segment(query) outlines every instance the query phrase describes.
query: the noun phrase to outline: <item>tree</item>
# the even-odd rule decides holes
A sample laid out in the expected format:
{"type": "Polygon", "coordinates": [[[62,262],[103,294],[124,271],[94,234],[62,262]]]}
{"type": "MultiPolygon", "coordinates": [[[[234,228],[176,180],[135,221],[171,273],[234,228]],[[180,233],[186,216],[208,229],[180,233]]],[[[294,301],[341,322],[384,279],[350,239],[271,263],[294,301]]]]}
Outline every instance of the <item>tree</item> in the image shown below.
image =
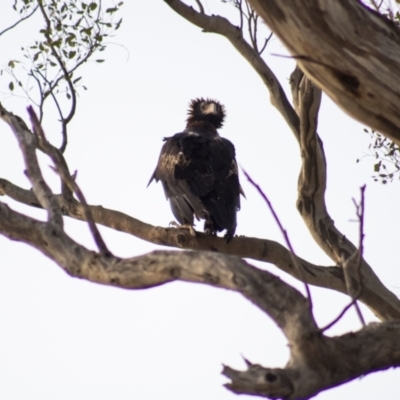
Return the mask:
{"type": "MultiPolygon", "coordinates": [[[[47,141],[34,112],[30,109],[33,133],[19,119],[2,106],[1,117],[14,131],[24,156],[32,192],[1,179],[1,193],[21,203],[44,208],[47,212],[47,222],[36,220],[1,204],[0,232],[6,237],[27,243],[53,260],[69,274],[95,282],[132,289],[150,287],[176,280],[197,282],[238,291],[274,320],[286,336],[291,350],[290,362],[286,368],[265,368],[248,362],[248,369],[242,373],[226,366],[224,372],[232,381],[226,386],[236,393],[255,394],[271,398],[307,398],[323,390],[371,372],[398,365],[398,331],[399,301],[381,282],[363,257],[362,249],[364,230],[360,228],[360,242],[355,245],[335,226],[325,206],[326,166],[323,147],[317,133],[317,121],[321,92],[304,73],[313,78],[324,88],[329,86],[314,77],[313,68],[329,68],[318,57],[318,48],[328,52],[327,41],[312,48],[312,60],[304,49],[294,56],[299,60],[299,67],[291,74],[292,106],[276,76],[261,57],[256,35],[258,18],[250,6],[245,10],[246,3],[235,2],[240,14],[250,25],[250,44],[246,42],[244,32],[225,18],[207,15],[201,6],[198,12],[179,1],[167,1],[168,5],[181,15],[204,30],[224,35],[258,72],[270,92],[272,103],[283,116],[298,142],[302,153],[302,165],[299,183],[298,209],[317,244],[326,252],[336,265],[323,268],[299,257],[275,241],[237,236],[230,245],[221,238],[206,237],[200,233],[195,239],[182,229],[154,227],[120,212],[97,206],[87,205],[62,153],[66,145],[64,140],[59,150],[47,141]],[[317,325],[313,316],[311,299],[270,273],[250,265],[242,257],[272,263],[301,281],[347,294],[353,297],[348,306],[356,306],[358,300],[368,306],[380,319],[382,323],[365,326],[357,332],[331,338],[317,325]],[[188,252],[157,251],[143,256],[125,259],[112,255],[97,228],[96,223],[131,234],[151,242],[194,251],[188,252]],[[97,251],[91,251],[71,238],[63,229],[64,215],[87,221],[97,246],[97,251]],[[62,183],[62,194],[56,195],[44,182],[40,165],[37,161],[36,148],[51,158],[62,183]]],[[[348,103],[364,105],[355,89],[353,76],[357,75],[357,89],[372,80],[359,72],[343,72],[334,66],[336,76],[354,86],[343,85],[337,90],[348,103]]],[[[289,21],[290,12],[271,1],[268,10],[277,12],[270,22],[260,5],[259,13],[286,44],[292,38],[302,38],[298,32],[286,30],[287,38],[280,33],[278,22],[289,21]]],[[[395,140],[395,135],[387,122],[377,126],[369,119],[364,122],[395,140]]],[[[354,2],[357,11],[368,21],[371,12],[354,2]]],[[[304,5],[295,15],[311,16],[304,5]]],[[[68,72],[60,71],[68,85],[72,82],[68,72]]],[[[364,208],[361,201],[357,210],[362,223],[364,208]]],[[[376,104],[365,113],[371,118],[372,110],[381,110],[376,104]]],[[[341,10],[340,15],[346,15],[349,10],[341,10]]],[[[317,4],[309,6],[316,12],[317,4]]],[[[343,61],[332,55],[331,60],[343,61]]],[[[321,30],[316,39],[323,38],[321,30]]],[[[66,118],[61,117],[63,129],[66,118]]],[[[363,112],[357,115],[363,121],[363,112]]],[[[332,76],[319,72],[319,76],[332,76]]]]}

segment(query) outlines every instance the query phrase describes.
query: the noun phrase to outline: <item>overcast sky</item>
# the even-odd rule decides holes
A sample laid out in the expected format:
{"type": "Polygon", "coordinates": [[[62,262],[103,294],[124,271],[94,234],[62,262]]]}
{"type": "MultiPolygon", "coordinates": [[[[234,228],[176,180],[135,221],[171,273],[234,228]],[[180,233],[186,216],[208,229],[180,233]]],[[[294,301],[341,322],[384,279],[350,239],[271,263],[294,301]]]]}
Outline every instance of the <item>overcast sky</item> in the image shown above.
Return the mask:
{"type": "MultiPolygon", "coordinates": [[[[235,399],[222,385],[227,380],[220,374],[223,364],[239,369],[245,367],[242,356],[267,367],[284,367],[289,355],[285,338],[269,318],[238,294],[201,285],[177,282],[148,290],[130,291],[98,285],[69,277],[57,265],[35,250],[0,236],[0,399],[10,400],[113,399],[186,399],[235,399]]],[[[319,265],[332,265],[332,261],[316,245],[295,208],[300,157],[297,143],[279,113],[270,105],[268,92],[255,72],[224,38],[204,33],[177,15],[161,0],[130,0],[122,8],[123,24],[105,53],[106,63],[90,62],[82,68],[83,82],[89,90],[80,92],[77,113],[69,129],[69,143],[66,155],[70,168],[78,171],[78,182],[89,203],[121,211],[148,223],[165,226],[174,219],[159,183],[146,186],[156,164],[163,139],[184,129],[188,100],[201,96],[219,99],[227,108],[226,123],[220,133],[235,144],[238,162],[266,191],[290,236],[294,248],[299,256],[319,265]]],[[[373,159],[367,156],[369,139],[363,131],[364,126],[352,120],[324,96],[319,119],[319,132],[324,143],[328,165],[327,207],[338,228],[351,240],[358,243],[358,230],[352,198],[359,198],[359,187],[366,183],[365,257],[385,284],[398,295],[400,291],[400,269],[398,264],[399,182],[384,186],[371,180],[373,159]]],[[[240,176],[246,196],[238,217],[237,234],[284,241],[266,206],[252,187],[240,176]]],[[[318,395],[317,400],[391,398],[398,392],[399,370],[374,374],[318,395]]],[[[25,175],[21,155],[11,130],[2,122],[0,128],[0,177],[26,188],[30,187],[25,175]]],[[[37,18],[0,38],[0,58],[2,66],[11,59],[21,59],[20,47],[31,43],[39,27],[37,18]]],[[[160,247],[102,227],[101,231],[112,253],[122,257],[132,257],[160,247]]],[[[320,326],[330,322],[349,300],[343,295],[312,287],[315,317],[320,326]]],[[[277,39],[273,38],[264,56],[288,92],[288,78],[294,66],[293,60],[277,56],[287,52],[277,39]]],[[[10,78],[4,72],[0,77],[1,101],[6,108],[26,119],[27,99],[6,94],[10,78]]],[[[86,223],[65,219],[66,229],[73,238],[90,248],[95,249],[86,223]]],[[[333,335],[361,328],[354,311],[350,311],[328,334],[333,335]]],[[[56,144],[61,142],[56,114],[49,109],[44,124],[47,136],[56,144]]],[[[0,31],[18,17],[10,10],[14,0],[2,0],[0,7],[0,31]]],[[[235,16],[233,7],[217,1],[204,1],[206,12],[235,16]]],[[[272,265],[249,261],[271,272],[303,291],[303,286],[272,265]]],[[[44,211],[28,208],[2,197],[12,208],[41,219],[45,217],[44,211]]],[[[57,190],[57,179],[49,168],[50,162],[41,156],[43,169],[50,184],[57,190]]],[[[369,310],[362,306],[365,319],[376,320],[369,310]]]]}

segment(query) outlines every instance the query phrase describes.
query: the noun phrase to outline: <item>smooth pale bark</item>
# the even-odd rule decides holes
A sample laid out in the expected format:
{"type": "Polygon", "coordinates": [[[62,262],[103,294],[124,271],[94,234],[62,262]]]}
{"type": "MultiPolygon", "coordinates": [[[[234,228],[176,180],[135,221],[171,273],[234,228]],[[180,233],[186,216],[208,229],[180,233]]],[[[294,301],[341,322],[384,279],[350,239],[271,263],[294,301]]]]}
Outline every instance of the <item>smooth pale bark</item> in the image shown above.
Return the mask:
{"type": "Polygon", "coordinates": [[[379,131],[400,145],[400,86],[399,82],[400,70],[400,30],[394,23],[367,7],[357,0],[318,0],[296,1],[268,0],[250,0],[248,1],[297,60],[299,66],[312,81],[332,98],[342,109],[361,122],[379,131]]]}

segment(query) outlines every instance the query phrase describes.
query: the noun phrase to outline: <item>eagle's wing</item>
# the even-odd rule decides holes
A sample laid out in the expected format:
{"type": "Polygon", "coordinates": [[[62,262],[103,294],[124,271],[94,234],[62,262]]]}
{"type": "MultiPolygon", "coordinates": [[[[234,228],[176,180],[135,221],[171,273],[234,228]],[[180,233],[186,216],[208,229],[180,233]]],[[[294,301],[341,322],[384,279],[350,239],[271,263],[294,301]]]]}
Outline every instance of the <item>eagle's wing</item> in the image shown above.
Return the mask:
{"type": "Polygon", "coordinates": [[[204,206],[199,198],[194,195],[190,189],[187,180],[176,176],[176,169],[178,165],[189,164],[184,159],[180,146],[180,139],[184,132],[165,139],[165,143],[162,148],[157,166],[149,182],[149,185],[154,178],[157,181],[161,180],[166,198],[169,200],[172,212],[180,224],[188,224],[193,225],[193,214],[197,219],[204,218],[204,206]]]}

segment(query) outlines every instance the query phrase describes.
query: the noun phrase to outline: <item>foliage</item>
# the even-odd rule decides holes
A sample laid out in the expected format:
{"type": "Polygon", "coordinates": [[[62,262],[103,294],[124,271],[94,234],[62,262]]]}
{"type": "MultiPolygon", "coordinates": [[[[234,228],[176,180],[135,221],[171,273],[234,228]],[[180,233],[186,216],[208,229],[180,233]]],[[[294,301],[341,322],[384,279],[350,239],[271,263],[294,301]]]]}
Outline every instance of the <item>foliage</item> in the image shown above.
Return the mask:
{"type": "MultiPolygon", "coordinates": [[[[369,156],[372,156],[376,161],[373,166],[374,174],[372,177],[375,182],[381,182],[383,185],[393,181],[397,176],[400,180],[400,151],[399,146],[394,143],[389,139],[373,129],[368,129],[366,128],[363,130],[371,136],[372,142],[369,146],[369,156]]],[[[400,26],[400,13],[398,10],[398,4],[394,4],[389,1],[382,1],[378,2],[374,0],[370,0],[370,6],[378,12],[393,22],[398,26],[400,26]]],[[[360,162],[358,158],[356,162],[360,162]]]]}
{"type": "MultiPolygon", "coordinates": [[[[57,0],[15,0],[13,7],[20,17],[21,22],[36,13],[41,13],[42,21],[39,31],[39,37],[22,49],[22,59],[11,59],[3,71],[12,78],[7,87],[12,94],[25,96],[38,107],[41,123],[44,115],[44,107],[48,99],[52,99],[58,111],[62,126],[63,142],[60,149],[64,152],[67,142],[67,126],[75,113],[78,88],[86,89],[82,82],[82,77],[77,75],[77,70],[97,53],[102,52],[106,49],[105,39],[109,37],[120,27],[122,19],[116,20],[115,16],[120,9],[123,3],[119,3],[103,10],[102,0],[95,0],[87,3],[76,0],[61,1],[57,0]],[[29,79],[23,84],[26,75],[29,79]]],[[[104,58],[97,58],[95,62],[100,63],[104,62],[104,58]]]]}
{"type": "Polygon", "coordinates": [[[373,166],[374,170],[373,180],[376,182],[380,181],[383,185],[393,181],[396,177],[400,180],[400,151],[399,146],[389,139],[378,132],[372,129],[369,130],[365,128],[363,131],[371,135],[372,142],[369,146],[370,156],[372,156],[376,161],[373,166]]]}

